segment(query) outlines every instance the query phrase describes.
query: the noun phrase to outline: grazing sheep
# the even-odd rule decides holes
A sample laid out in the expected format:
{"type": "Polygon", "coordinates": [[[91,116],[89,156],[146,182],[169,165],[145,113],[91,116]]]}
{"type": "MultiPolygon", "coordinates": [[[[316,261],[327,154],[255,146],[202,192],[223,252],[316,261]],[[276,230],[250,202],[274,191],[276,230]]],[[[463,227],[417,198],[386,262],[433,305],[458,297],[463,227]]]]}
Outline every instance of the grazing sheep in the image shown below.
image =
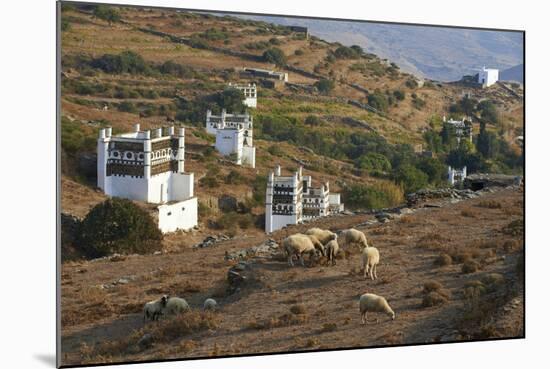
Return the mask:
{"type": "Polygon", "coordinates": [[[304,265],[303,254],[307,253],[310,255],[310,259],[316,252],[319,248],[324,256],[324,249],[322,244],[318,240],[315,236],[310,235],[306,235],[298,233],[293,235],[289,236],[283,240],[282,245],[288,257],[288,262],[290,266],[294,266],[292,258],[295,254],[300,260],[303,267],[304,265]]]}
{"type": "Polygon", "coordinates": [[[338,236],[338,243],[341,247],[345,249],[353,245],[358,246],[360,250],[368,246],[366,237],[364,233],[352,228],[353,229],[348,229],[341,232],[338,236]]]}
{"type": "Polygon", "coordinates": [[[143,313],[144,311],[143,321],[148,320],[155,321],[153,320],[158,320],[159,316],[162,315],[162,312],[166,305],[168,299],[168,295],[163,295],[160,299],[154,300],[147,303],[144,306],[143,313]]]}
{"type": "Polygon", "coordinates": [[[209,298],[205,300],[203,307],[204,310],[215,310],[217,307],[217,303],[214,299],[210,298],[209,298]]]}
{"type": "Polygon", "coordinates": [[[337,239],[337,235],[329,230],[325,230],[318,228],[311,228],[306,231],[305,235],[312,235],[316,237],[322,244],[326,246],[329,241],[337,239]]]}
{"type": "Polygon", "coordinates": [[[364,278],[366,278],[368,272],[372,280],[377,279],[376,268],[379,262],[380,258],[379,251],[374,247],[365,247],[362,252],[362,266],[364,273],[364,278]]]}
{"type": "Polygon", "coordinates": [[[165,315],[165,314],[170,315],[176,315],[187,311],[191,309],[185,299],[177,297],[168,297],[165,306],[162,310],[162,314],[165,315]]]}
{"type": "Polygon", "coordinates": [[[384,297],[369,293],[366,293],[361,296],[359,300],[359,306],[361,317],[362,324],[367,324],[367,312],[380,312],[385,313],[389,316],[394,320],[395,318],[395,314],[384,297]]]}
{"type": "Polygon", "coordinates": [[[336,264],[336,262],[335,258],[339,250],[339,246],[337,241],[338,240],[334,239],[329,241],[326,245],[326,249],[327,255],[329,262],[332,262],[332,266],[336,264]]]}

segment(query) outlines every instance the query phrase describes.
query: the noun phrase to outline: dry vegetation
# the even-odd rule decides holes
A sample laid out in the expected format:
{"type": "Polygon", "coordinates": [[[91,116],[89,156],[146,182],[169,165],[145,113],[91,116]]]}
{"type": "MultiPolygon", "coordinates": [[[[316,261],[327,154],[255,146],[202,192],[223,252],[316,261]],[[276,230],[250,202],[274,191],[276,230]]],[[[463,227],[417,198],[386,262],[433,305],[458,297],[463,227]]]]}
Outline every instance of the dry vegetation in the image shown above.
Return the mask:
{"type": "MultiPolygon", "coordinates": [[[[128,256],[122,259],[64,263],[62,272],[63,340],[64,364],[106,362],[160,358],[179,358],[348,347],[457,340],[479,338],[523,336],[523,235],[518,233],[523,216],[509,217],[503,209],[520,205],[521,192],[507,190],[441,208],[419,210],[402,222],[398,220],[361,229],[382,254],[378,281],[363,280],[359,274],[360,256],[356,250],[345,251],[336,266],[288,267],[285,260],[257,259],[251,264],[256,282],[235,294],[227,294],[226,272],[234,262],[223,260],[224,252],[244,248],[260,243],[265,237],[243,238],[226,241],[214,248],[197,250],[185,249],[164,255],[128,256]],[[168,292],[185,298],[193,308],[191,313],[154,323],[142,323],[141,309],[144,303],[168,292]],[[397,315],[395,322],[381,318],[375,329],[365,330],[360,323],[357,297],[368,291],[385,296],[397,315]],[[217,313],[200,313],[204,299],[215,295],[220,307],[217,313]],[[499,201],[501,208],[487,209],[478,205],[486,200],[499,201]],[[105,288],[97,287],[111,284],[123,277],[130,277],[128,283],[105,288]],[[459,214],[468,208],[477,212],[476,220],[459,214]],[[474,263],[477,269],[464,274],[464,267],[474,263]]],[[[316,225],[337,230],[363,222],[369,216],[345,216],[322,220],[316,225]]],[[[304,230],[312,225],[302,225],[274,233],[274,239],[279,241],[288,234],[304,230]]]]}

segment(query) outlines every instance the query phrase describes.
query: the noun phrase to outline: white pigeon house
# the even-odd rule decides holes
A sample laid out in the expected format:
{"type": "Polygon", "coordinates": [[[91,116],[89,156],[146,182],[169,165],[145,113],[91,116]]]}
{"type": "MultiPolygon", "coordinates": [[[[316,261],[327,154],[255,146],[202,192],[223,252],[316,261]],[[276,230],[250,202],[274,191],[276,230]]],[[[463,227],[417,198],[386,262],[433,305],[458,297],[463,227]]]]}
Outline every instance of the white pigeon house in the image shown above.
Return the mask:
{"type": "Polygon", "coordinates": [[[336,193],[330,193],[329,188],[329,183],[327,182],[318,187],[312,187],[312,178],[309,176],[303,176],[301,166],[292,176],[283,176],[281,173],[281,167],[277,166],[274,171],[269,174],[267,183],[266,194],[265,232],[269,234],[288,225],[296,224],[337,213],[344,210],[344,206],[340,200],[340,194],[336,193]]]}
{"type": "Polygon", "coordinates": [[[228,88],[236,89],[242,92],[244,96],[243,104],[248,107],[253,108],[257,108],[257,88],[255,83],[243,84],[235,84],[229,83],[228,88]]]}
{"type": "Polygon", "coordinates": [[[235,163],[239,165],[244,165],[255,168],[255,155],[256,151],[253,145],[253,122],[252,117],[248,113],[240,114],[227,114],[225,110],[222,110],[221,115],[213,115],[209,109],[206,115],[206,129],[207,133],[215,135],[216,139],[215,147],[218,152],[225,156],[234,156],[235,163]]]}
{"type": "Polygon", "coordinates": [[[484,67],[479,71],[478,76],[478,83],[484,87],[489,87],[497,82],[499,78],[499,70],[497,69],[493,69],[484,67]]]}
{"type": "Polygon", "coordinates": [[[97,174],[98,186],[109,196],[129,199],[157,205],[156,209],[159,229],[164,233],[190,229],[196,226],[198,221],[198,202],[193,193],[194,189],[194,174],[184,172],[185,128],[167,127],[144,131],[140,130],[140,125],[136,124],[133,132],[113,136],[111,128],[100,129],[97,147],[97,174]]]}

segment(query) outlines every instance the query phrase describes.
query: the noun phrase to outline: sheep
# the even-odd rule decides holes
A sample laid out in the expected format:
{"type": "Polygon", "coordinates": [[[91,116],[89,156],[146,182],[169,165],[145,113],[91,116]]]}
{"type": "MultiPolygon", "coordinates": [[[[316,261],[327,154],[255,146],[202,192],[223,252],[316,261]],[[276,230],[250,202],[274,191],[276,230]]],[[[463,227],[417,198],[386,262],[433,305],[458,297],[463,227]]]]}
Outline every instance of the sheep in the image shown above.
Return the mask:
{"type": "Polygon", "coordinates": [[[210,298],[209,298],[205,300],[203,307],[204,310],[215,310],[217,307],[217,303],[214,299],[210,298]]]}
{"type": "Polygon", "coordinates": [[[185,299],[177,297],[168,297],[168,298],[164,307],[162,310],[162,315],[175,315],[188,311],[190,308],[188,304],[185,299]]]}
{"type": "Polygon", "coordinates": [[[288,257],[288,263],[290,266],[294,266],[292,259],[293,255],[295,255],[300,259],[302,266],[304,266],[303,253],[309,253],[310,257],[316,253],[316,250],[320,249],[322,254],[324,255],[324,250],[323,246],[318,239],[314,236],[310,235],[306,235],[298,233],[293,235],[289,236],[283,240],[282,245],[288,257]]]}
{"type": "Polygon", "coordinates": [[[362,252],[362,267],[364,272],[363,276],[367,279],[367,274],[369,273],[371,279],[373,280],[377,279],[376,268],[379,262],[380,258],[379,252],[377,248],[373,247],[365,247],[362,252]]]}
{"type": "Polygon", "coordinates": [[[384,297],[379,296],[375,294],[367,293],[360,296],[359,302],[359,306],[362,324],[367,324],[367,312],[379,312],[386,313],[393,321],[395,318],[395,314],[384,297]]]}
{"type": "Polygon", "coordinates": [[[329,263],[331,261],[334,266],[336,263],[335,257],[339,250],[339,245],[336,239],[334,239],[329,241],[326,245],[326,250],[329,263]]]}
{"type": "Polygon", "coordinates": [[[329,230],[325,230],[318,228],[311,228],[306,231],[305,235],[312,235],[316,237],[322,244],[326,246],[329,241],[337,239],[337,235],[329,230]]]}
{"type": "Polygon", "coordinates": [[[366,237],[364,233],[358,230],[351,228],[353,229],[348,229],[343,231],[339,234],[337,239],[339,244],[341,248],[346,248],[352,245],[357,245],[360,250],[368,246],[366,237]]]}
{"type": "Polygon", "coordinates": [[[168,295],[164,295],[159,299],[155,300],[145,303],[143,311],[144,312],[143,321],[148,320],[155,321],[153,320],[158,320],[159,316],[162,315],[162,311],[165,307],[168,299],[168,295]]]}

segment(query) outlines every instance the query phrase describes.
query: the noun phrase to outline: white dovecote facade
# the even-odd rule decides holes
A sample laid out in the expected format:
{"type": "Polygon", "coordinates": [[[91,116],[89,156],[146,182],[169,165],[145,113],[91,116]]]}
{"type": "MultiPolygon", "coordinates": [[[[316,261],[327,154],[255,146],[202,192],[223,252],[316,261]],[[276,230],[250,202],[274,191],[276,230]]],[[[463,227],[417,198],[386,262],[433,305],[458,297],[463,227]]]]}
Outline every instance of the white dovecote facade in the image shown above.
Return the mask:
{"type": "Polygon", "coordinates": [[[266,191],[265,233],[271,233],[290,224],[297,224],[302,222],[302,195],[303,183],[302,168],[290,176],[281,176],[281,167],[277,166],[274,172],[269,173],[266,191]]]}
{"type": "Polygon", "coordinates": [[[448,120],[444,115],[443,119],[443,123],[450,131],[457,140],[458,144],[463,139],[470,141],[468,142],[473,142],[473,126],[470,120],[468,120],[464,117],[460,120],[454,120],[450,118],[448,120]]]}
{"type": "Polygon", "coordinates": [[[298,224],[305,220],[309,220],[334,214],[344,210],[343,205],[340,200],[340,194],[336,193],[330,193],[329,188],[329,183],[327,182],[318,187],[312,187],[312,176],[303,176],[301,167],[291,176],[285,176],[281,175],[281,169],[278,165],[274,171],[269,174],[266,191],[266,205],[265,228],[266,233],[271,233],[288,225],[293,224],[298,224]]]}
{"type": "Polygon", "coordinates": [[[241,84],[235,84],[229,83],[227,88],[233,88],[239,90],[243,93],[244,97],[243,104],[248,107],[253,108],[257,108],[257,88],[255,83],[241,84]]]}
{"type": "Polygon", "coordinates": [[[207,133],[215,135],[216,139],[215,147],[218,152],[225,156],[232,156],[237,165],[243,165],[255,168],[255,155],[256,151],[253,145],[253,122],[252,117],[248,113],[242,114],[228,114],[223,109],[220,115],[213,115],[209,109],[206,115],[206,129],[207,133]]]}
{"type": "Polygon", "coordinates": [[[108,196],[125,198],[153,204],[157,204],[158,226],[163,233],[189,229],[197,225],[198,219],[198,206],[197,199],[194,195],[194,173],[184,173],[185,128],[166,127],[152,130],[141,131],[139,124],[136,124],[133,132],[113,136],[111,128],[100,129],[97,147],[97,175],[98,185],[108,196]]]}
{"type": "Polygon", "coordinates": [[[467,175],[467,167],[465,166],[461,169],[457,169],[453,168],[450,166],[448,166],[448,181],[452,186],[457,185],[463,183],[463,182],[467,175]]]}

